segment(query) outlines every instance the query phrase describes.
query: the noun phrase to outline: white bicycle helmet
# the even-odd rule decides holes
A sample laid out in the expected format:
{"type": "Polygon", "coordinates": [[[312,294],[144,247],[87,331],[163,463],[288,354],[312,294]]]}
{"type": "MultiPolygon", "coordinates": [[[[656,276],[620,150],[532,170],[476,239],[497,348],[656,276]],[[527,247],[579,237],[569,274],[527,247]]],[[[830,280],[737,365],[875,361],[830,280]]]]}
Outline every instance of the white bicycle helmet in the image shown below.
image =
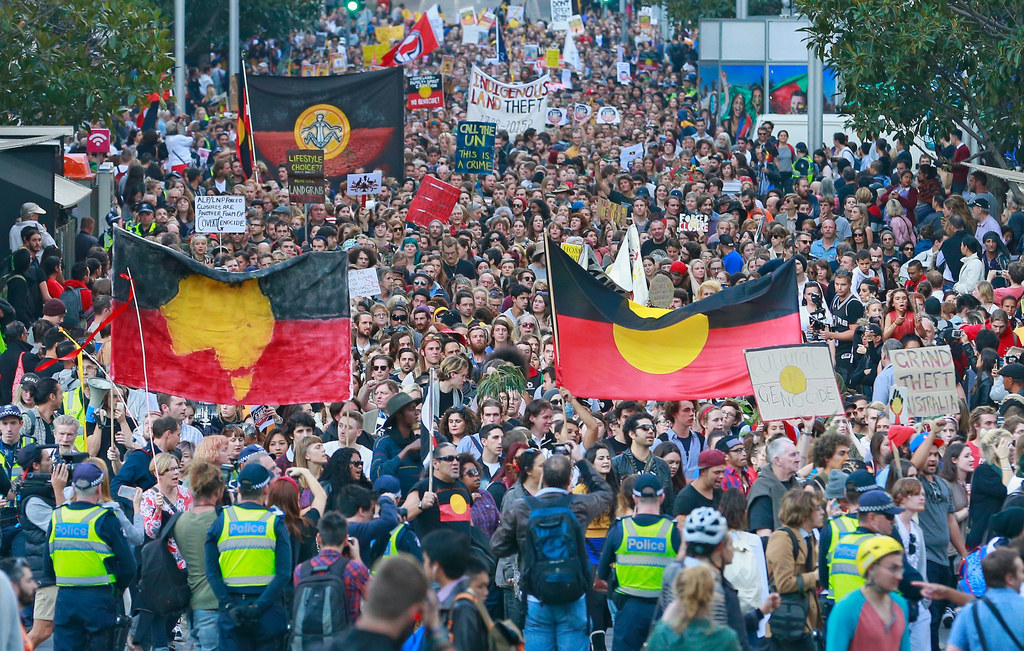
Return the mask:
{"type": "Polygon", "coordinates": [[[685,543],[697,543],[716,546],[723,540],[728,531],[728,526],[726,520],[716,509],[709,507],[700,507],[691,512],[686,520],[683,536],[685,543]]]}

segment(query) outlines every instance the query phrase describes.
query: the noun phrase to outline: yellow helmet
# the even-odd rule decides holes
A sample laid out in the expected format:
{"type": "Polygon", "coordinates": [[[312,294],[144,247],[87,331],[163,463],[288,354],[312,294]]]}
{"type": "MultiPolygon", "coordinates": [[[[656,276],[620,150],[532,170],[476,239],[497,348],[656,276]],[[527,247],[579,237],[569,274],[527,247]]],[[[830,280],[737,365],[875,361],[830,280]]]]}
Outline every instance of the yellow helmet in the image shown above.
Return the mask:
{"type": "Polygon", "coordinates": [[[863,576],[865,576],[869,568],[885,556],[895,553],[903,553],[904,549],[901,543],[890,536],[884,535],[876,535],[861,542],[858,549],[856,560],[859,573],[863,576]]]}

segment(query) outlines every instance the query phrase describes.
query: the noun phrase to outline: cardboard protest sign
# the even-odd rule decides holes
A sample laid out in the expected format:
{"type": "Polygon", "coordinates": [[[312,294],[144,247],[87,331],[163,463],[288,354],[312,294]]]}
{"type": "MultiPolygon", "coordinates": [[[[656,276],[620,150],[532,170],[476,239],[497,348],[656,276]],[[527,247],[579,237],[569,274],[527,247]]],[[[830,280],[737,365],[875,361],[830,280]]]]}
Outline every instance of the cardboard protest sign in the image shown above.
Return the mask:
{"type": "Polygon", "coordinates": [[[382,180],[380,171],[371,173],[353,174],[347,175],[346,189],[346,194],[351,196],[374,195],[380,193],[382,180]]]}
{"type": "Polygon", "coordinates": [[[444,108],[444,95],[441,75],[435,74],[410,76],[407,79],[407,106],[409,110],[444,108]]]}
{"type": "Polygon", "coordinates": [[[481,14],[478,19],[478,27],[483,30],[488,30],[496,23],[496,16],[492,11],[488,9],[481,14]]]}
{"type": "Polygon", "coordinates": [[[422,182],[415,195],[407,213],[407,221],[422,226],[427,226],[434,218],[448,224],[451,212],[457,202],[460,193],[458,188],[429,175],[423,177],[422,182]]]}
{"type": "Polygon", "coordinates": [[[375,28],[375,35],[378,43],[389,45],[393,41],[402,41],[405,36],[405,25],[398,25],[390,27],[380,26],[375,28]]]}
{"type": "Polygon", "coordinates": [[[363,61],[365,66],[376,65],[380,65],[383,55],[389,51],[388,45],[384,44],[374,44],[372,45],[363,45],[362,48],[363,61]]]}
{"type": "Polygon", "coordinates": [[[101,153],[106,154],[110,152],[110,130],[105,128],[92,128],[87,138],[87,153],[101,153]]]}
{"type": "Polygon", "coordinates": [[[318,149],[293,149],[286,152],[286,164],[289,183],[289,193],[290,201],[302,204],[324,203],[325,198],[325,187],[326,183],[325,168],[325,151],[318,149]]]}
{"type": "Polygon", "coordinates": [[[609,199],[600,196],[597,201],[596,215],[602,223],[609,221],[619,226],[624,226],[627,215],[627,207],[609,200],[609,199]]]}
{"type": "Polygon", "coordinates": [[[617,76],[616,74],[617,82],[620,84],[628,85],[632,83],[632,76],[629,62],[621,61],[616,63],[616,68],[617,76]]]}
{"type": "Polygon", "coordinates": [[[891,386],[887,402],[887,415],[890,421],[890,425],[907,425],[910,420],[910,416],[907,411],[908,401],[908,389],[898,386],[891,386]]]}
{"type": "Polygon", "coordinates": [[[477,45],[479,40],[479,32],[477,24],[471,24],[462,26],[462,38],[461,43],[465,45],[477,45]]]}
{"type": "Polygon", "coordinates": [[[686,232],[707,233],[710,222],[710,216],[699,213],[686,213],[680,215],[679,229],[686,232]]]}
{"type": "Polygon", "coordinates": [[[916,418],[930,418],[955,413],[959,410],[956,377],[953,360],[949,346],[930,346],[921,348],[901,349],[890,351],[889,356],[893,369],[893,385],[907,389],[906,402],[906,411],[908,416],[916,418]]]}
{"type": "Polygon", "coordinates": [[[498,130],[507,130],[510,136],[519,135],[529,128],[543,130],[548,105],[549,85],[549,77],[545,75],[534,81],[523,84],[505,84],[487,75],[474,65],[472,70],[467,107],[467,119],[471,121],[494,123],[498,130]]]}
{"type": "Polygon", "coordinates": [[[301,77],[312,77],[316,76],[316,65],[310,62],[303,61],[301,64],[301,77]]]}
{"type": "Polygon", "coordinates": [[[362,269],[356,269],[350,268],[348,271],[348,289],[350,297],[372,297],[380,294],[381,290],[376,267],[362,269]]]}
{"type": "Polygon", "coordinates": [[[596,120],[597,124],[606,124],[610,125],[619,124],[621,120],[618,108],[611,106],[603,106],[598,110],[596,120]]]}
{"type": "Polygon", "coordinates": [[[629,169],[631,163],[634,159],[643,158],[645,152],[643,143],[639,143],[634,145],[622,148],[620,151],[620,166],[625,169],[629,169]]]}
{"type": "Polygon", "coordinates": [[[550,28],[555,31],[569,30],[569,21],[574,13],[573,4],[573,0],[550,0],[551,12],[551,21],[550,28]]]}
{"type": "Polygon", "coordinates": [[[539,45],[535,44],[525,44],[523,47],[523,54],[525,63],[530,63],[536,60],[539,56],[539,45]]]}
{"type": "Polygon", "coordinates": [[[466,8],[459,11],[460,24],[464,27],[477,25],[477,19],[475,9],[471,8],[466,8]]]}
{"type": "Polygon", "coordinates": [[[843,413],[843,405],[833,369],[830,350],[826,344],[803,344],[788,346],[777,346],[744,351],[751,382],[762,421],[766,421],[813,416],[828,416],[843,413]]]}
{"type": "Polygon", "coordinates": [[[514,5],[508,7],[506,11],[506,24],[510,27],[514,28],[525,22],[525,7],[521,5],[514,5]]]}
{"type": "Polygon", "coordinates": [[[245,197],[241,196],[227,195],[214,196],[196,195],[195,200],[195,225],[197,233],[244,233],[247,225],[245,215],[245,197]]]}
{"type": "Polygon", "coordinates": [[[495,144],[497,129],[495,124],[484,122],[460,121],[456,127],[457,148],[454,163],[454,171],[458,173],[485,174],[493,171],[495,162],[494,158],[495,144]]]}
{"type": "Polygon", "coordinates": [[[649,291],[649,298],[651,307],[665,309],[669,309],[673,298],[675,289],[671,281],[668,277],[658,274],[651,279],[649,291]]]}
{"type": "Polygon", "coordinates": [[[347,52],[343,49],[338,52],[334,52],[330,54],[330,66],[331,74],[343,74],[348,67],[347,56],[347,52]]]}
{"type": "Polygon", "coordinates": [[[582,19],[579,14],[575,14],[569,18],[568,22],[570,31],[574,35],[580,35],[584,33],[584,24],[582,19]]]}
{"type": "Polygon", "coordinates": [[[571,70],[566,69],[561,71],[561,79],[562,85],[565,89],[570,90],[572,89],[572,82],[571,78],[572,74],[571,70]]]}
{"type": "Polygon", "coordinates": [[[545,59],[545,66],[551,69],[559,67],[561,53],[558,48],[550,48],[546,50],[545,59]]]}
{"type": "Polygon", "coordinates": [[[450,55],[443,55],[442,58],[441,67],[440,71],[442,75],[449,75],[453,72],[454,68],[454,56],[450,55]]]}
{"type": "Polygon", "coordinates": [[[272,412],[269,405],[255,405],[250,408],[250,416],[252,417],[253,423],[261,432],[267,430],[270,426],[274,424],[272,412]]]}

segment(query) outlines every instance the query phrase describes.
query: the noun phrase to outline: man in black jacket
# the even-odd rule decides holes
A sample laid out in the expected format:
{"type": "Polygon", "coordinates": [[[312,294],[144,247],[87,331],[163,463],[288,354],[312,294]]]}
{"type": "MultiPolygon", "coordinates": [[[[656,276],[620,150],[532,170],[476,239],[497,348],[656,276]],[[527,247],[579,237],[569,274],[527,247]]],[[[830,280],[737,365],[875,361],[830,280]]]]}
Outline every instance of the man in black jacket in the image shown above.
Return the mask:
{"type": "Polygon", "coordinates": [[[476,605],[478,597],[469,591],[471,577],[466,575],[468,562],[472,556],[470,538],[451,529],[439,529],[424,537],[422,541],[424,564],[428,578],[439,586],[437,594],[441,624],[451,632],[453,645],[457,651],[474,651],[488,648],[488,631],[476,605]]]}
{"type": "Polygon", "coordinates": [[[40,359],[32,352],[32,345],[28,343],[28,331],[24,323],[17,320],[8,324],[4,331],[4,339],[7,343],[7,350],[0,354],[0,404],[12,404],[14,391],[13,383],[20,364],[23,373],[33,372],[40,359]]]}

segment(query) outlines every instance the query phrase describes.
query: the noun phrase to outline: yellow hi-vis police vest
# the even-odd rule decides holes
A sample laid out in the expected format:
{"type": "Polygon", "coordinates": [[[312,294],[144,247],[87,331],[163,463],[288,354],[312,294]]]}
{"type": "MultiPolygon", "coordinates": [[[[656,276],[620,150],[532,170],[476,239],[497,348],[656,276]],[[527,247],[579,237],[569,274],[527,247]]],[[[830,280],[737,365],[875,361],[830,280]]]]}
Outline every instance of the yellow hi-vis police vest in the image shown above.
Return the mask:
{"type": "Polygon", "coordinates": [[[79,387],[63,393],[63,413],[74,417],[79,421],[80,429],[73,444],[75,449],[80,452],[87,452],[86,421],[86,408],[87,402],[83,401],[81,387],[79,387]]]}
{"type": "Polygon", "coordinates": [[[859,571],[856,560],[860,542],[876,534],[851,533],[841,537],[841,538],[829,558],[829,586],[836,603],[852,592],[862,587],[866,583],[859,571]]]}
{"type": "Polygon", "coordinates": [[[651,525],[639,526],[633,517],[627,517],[622,520],[623,535],[622,540],[616,552],[615,570],[618,583],[617,591],[626,595],[644,598],[656,598],[660,595],[664,569],[675,559],[676,554],[672,546],[672,532],[676,524],[668,518],[663,518],[651,525]]]}
{"type": "MultiPolygon", "coordinates": [[[[403,522],[396,526],[390,533],[388,543],[386,547],[382,552],[381,559],[400,553],[397,546],[398,537],[407,525],[408,524],[403,522]]],[[[375,574],[375,568],[371,570],[371,574],[375,574]]]]}
{"type": "Polygon", "coordinates": [[[831,534],[828,548],[826,551],[826,558],[830,558],[832,553],[838,544],[840,538],[854,531],[859,525],[859,521],[856,516],[848,515],[840,515],[829,520],[828,524],[831,534]]]}
{"type": "Polygon", "coordinates": [[[115,578],[109,571],[104,563],[105,559],[114,556],[110,546],[98,536],[96,525],[100,517],[107,513],[106,509],[98,505],[87,509],[73,509],[63,506],[55,510],[51,518],[51,526],[49,540],[49,548],[53,563],[57,587],[77,587],[110,585],[115,582],[115,578]]]}
{"type": "Polygon", "coordinates": [[[233,505],[222,510],[223,527],[217,543],[219,554],[219,562],[224,582],[227,587],[262,587],[268,585],[275,577],[275,553],[276,541],[275,526],[277,516],[269,510],[241,508],[233,505]]]}

